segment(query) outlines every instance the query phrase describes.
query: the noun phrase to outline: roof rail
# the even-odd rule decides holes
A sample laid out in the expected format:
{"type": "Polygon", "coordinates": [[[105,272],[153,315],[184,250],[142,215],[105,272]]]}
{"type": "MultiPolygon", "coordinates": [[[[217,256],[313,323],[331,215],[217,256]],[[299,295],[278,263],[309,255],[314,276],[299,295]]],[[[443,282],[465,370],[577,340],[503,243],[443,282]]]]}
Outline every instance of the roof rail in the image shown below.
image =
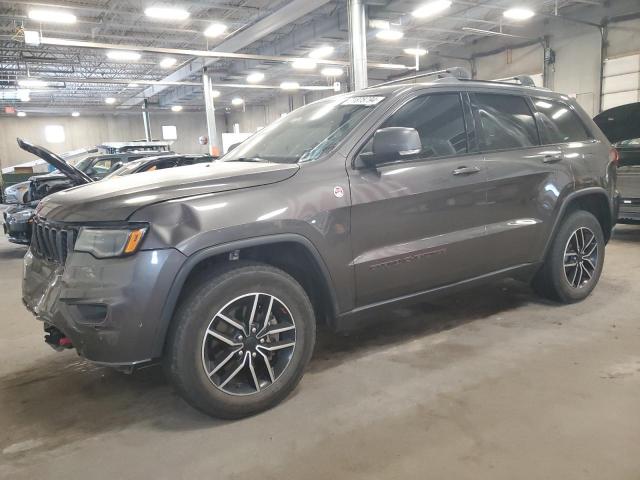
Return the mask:
{"type": "Polygon", "coordinates": [[[408,76],[385,82],[368,87],[366,88],[375,88],[381,86],[391,85],[399,83],[404,83],[421,78],[435,76],[439,79],[446,78],[459,79],[457,80],[466,79],[471,79],[470,73],[464,67],[453,67],[451,68],[429,72],[422,73],[410,76],[408,76]]]}
{"type": "Polygon", "coordinates": [[[516,76],[504,78],[494,80],[494,82],[505,83],[512,83],[517,82],[523,86],[536,87],[535,83],[531,76],[527,75],[520,75],[516,76]]]}

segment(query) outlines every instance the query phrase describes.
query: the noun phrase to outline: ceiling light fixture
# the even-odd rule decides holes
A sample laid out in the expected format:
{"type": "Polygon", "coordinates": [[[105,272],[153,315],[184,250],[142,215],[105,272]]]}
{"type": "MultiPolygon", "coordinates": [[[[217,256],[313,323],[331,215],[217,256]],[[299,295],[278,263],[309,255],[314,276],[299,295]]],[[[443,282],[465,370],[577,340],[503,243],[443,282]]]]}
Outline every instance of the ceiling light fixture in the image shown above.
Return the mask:
{"type": "Polygon", "coordinates": [[[18,85],[22,88],[42,88],[47,86],[47,82],[46,82],[42,80],[34,79],[23,79],[25,80],[20,80],[18,81],[18,85]]]}
{"type": "Polygon", "coordinates": [[[313,50],[309,53],[309,57],[313,59],[320,59],[325,58],[331,55],[334,51],[335,50],[333,46],[328,45],[324,45],[322,46],[317,48],[313,50]]]}
{"type": "Polygon", "coordinates": [[[183,110],[183,107],[180,105],[175,105],[171,107],[171,110],[174,112],[179,112],[183,110]]]}
{"type": "Polygon", "coordinates": [[[164,7],[150,7],[145,10],[146,16],[154,19],[168,21],[181,21],[187,19],[190,15],[188,11],[180,8],[164,7]]]}
{"type": "Polygon", "coordinates": [[[260,72],[254,72],[249,74],[246,78],[247,82],[250,83],[258,83],[262,81],[265,77],[264,73],[260,72]]]}
{"type": "Polygon", "coordinates": [[[105,103],[111,105],[115,103],[116,101],[116,99],[112,97],[108,97],[104,99],[105,103]]]}
{"type": "Polygon", "coordinates": [[[235,106],[239,106],[243,104],[244,102],[245,101],[241,98],[237,97],[232,99],[231,104],[235,106]]]}
{"type": "Polygon", "coordinates": [[[26,89],[18,89],[16,95],[17,99],[23,102],[29,102],[30,100],[30,90],[26,89]]]}
{"type": "Polygon", "coordinates": [[[369,24],[370,28],[377,30],[381,30],[390,29],[390,22],[386,20],[374,19],[369,21],[369,24]]]}
{"type": "Polygon", "coordinates": [[[221,93],[221,92],[217,90],[213,90],[212,89],[211,94],[213,98],[217,98],[220,97],[221,93]]]}
{"type": "Polygon", "coordinates": [[[78,117],[80,116],[80,112],[75,111],[71,113],[71,116],[74,117],[78,117]]]}
{"type": "Polygon", "coordinates": [[[345,71],[341,68],[337,67],[327,67],[321,70],[321,74],[324,76],[331,77],[339,77],[343,75],[345,71]]]}
{"type": "Polygon", "coordinates": [[[50,23],[73,24],[78,20],[74,14],[64,11],[60,10],[42,9],[34,9],[29,11],[28,15],[29,19],[45,23],[50,23]]]}
{"type": "Polygon", "coordinates": [[[26,113],[21,111],[19,111],[18,113],[17,111],[17,116],[20,117],[26,117],[26,113]]]}
{"type": "Polygon", "coordinates": [[[39,31],[33,30],[24,30],[24,40],[26,45],[35,46],[39,46],[41,43],[41,39],[39,31]]]}
{"type": "Polygon", "coordinates": [[[212,23],[204,32],[205,36],[213,38],[218,37],[225,33],[227,29],[227,26],[223,24],[219,23],[212,23]]]}
{"type": "Polygon", "coordinates": [[[403,31],[398,30],[390,29],[388,30],[380,30],[376,33],[376,37],[381,40],[391,41],[395,41],[401,39],[404,35],[403,31]]]}
{"type": "Polygon", "coordinates": [[[126,86],[129,88],[138,88],[140,85],[137,83],[130,83],[126,86]]]}
{"type": "Polygon", "coordinates": [[[507,10],[503,12],[503,16],[508,19],[519,21],[527,20],[531,18],[535,15],[534,11],[528,8],[519,7],[515,7],[507,10]]]}
{"type": "Polygon", "coordinates": [[[297,90],[301,87],[300,86],[298,82],[289,81],[285,81],[280,84],[280,89],[288,91],[297,90]]]}
{"type": "Polygon", "coordinates": [[[107,52],[107,56],[110,60],[119,61],[137,61],[141,58],[141,54],[137,52],[122,50],[114,50],[107,52]]]}
{"type": "Polygon", "coordinates": [[[177,58],[167,57],[160,61],[159,66],[164,69],[167,69],[173,67],[177,62],[177,58]]]}
{"type": "Polygon", "coordinates": [[[405,54],[415,56],[423,56],[427,54],[428,50],[421,48],[405,48],[404,51],[405,54]]]}
{"type": "Polygon", "coordinates": [[[504,33],[496,31],[481,29],[470,27],[462,27],[462,30],[468,32],[475,34],[486,36],[494,36],[514,38],[529,38],[527,37],[504,33]]]}
{"type": "Polygon", "coordinates": [[[313,70],[316,68],[317,64],[313,59],[309,59],[304,58],[300,59],[299,59],[292,62],[292,66],[294,69],[303,70],[313,70]]]}
{"type": "Polygon", "coordinates": [[[452,0],[434,0],[423,5],[414,10],[411,14],[416,18],[426,18],[437,14],[449,8],[452,4],[452,0]]]}

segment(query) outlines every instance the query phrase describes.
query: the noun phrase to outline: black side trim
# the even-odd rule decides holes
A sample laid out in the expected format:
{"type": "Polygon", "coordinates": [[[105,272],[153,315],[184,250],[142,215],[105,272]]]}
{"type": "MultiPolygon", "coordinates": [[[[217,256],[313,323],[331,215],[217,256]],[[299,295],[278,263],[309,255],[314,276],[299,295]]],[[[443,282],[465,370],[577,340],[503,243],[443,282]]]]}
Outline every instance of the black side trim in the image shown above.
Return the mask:
{"type": "Polygon", "coordinates": [[[278,234],[266,236],[255,237],[205,248],[189,256],[180,269],[174,280],[164,305],[155,336],[153,350],[154,358],[161,357],[166,335],[181,291],[190,273],[202,261],[218,255],[246,248],[286,242],[294,242],[300,244],[312,255],[322,275],[331,300],[330,311],[333,320],[337,317],[339,310],[333,281],[326,265],[320,254],[312,242],[305,237],[295,234],[278,234]]]}

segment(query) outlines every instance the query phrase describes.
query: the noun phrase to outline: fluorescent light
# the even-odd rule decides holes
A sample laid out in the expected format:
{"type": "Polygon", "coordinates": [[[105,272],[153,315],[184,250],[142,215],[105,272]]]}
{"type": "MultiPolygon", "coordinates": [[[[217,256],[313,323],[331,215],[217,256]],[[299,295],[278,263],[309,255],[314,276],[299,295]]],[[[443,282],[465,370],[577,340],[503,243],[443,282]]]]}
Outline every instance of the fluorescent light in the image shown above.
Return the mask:
{"type": "Polygon", "coordinates": [[[327,67],[321,70],[321,74],[328,77],[337,77],[341,76],[345,73],[344,72],[342,68],[334,67],[327,67]]]}
{"type": "Polygon", "coordinates": [[[219,23],[212,23],[204,32],[204,36],[215,38],[213,37],[218,37],[225,33],[227,29],[227,26],[223,24],[219,23]]]}
{"type": "Polygon", "coordinates": [[[568,109],[564,108],[562,108],[558,110],[553,114],[551,115],[552,119],[557,119],[561,117],[568,112],[568,109]]]}
{"type": "Polygon", "coordinates": [[[315,61],[313,59],[309,59],[303,58],[304,59],[299,59],[292,62],[292,67],[296,69],[303,70],[313,70],[315,69],[317,65],[315,61]]]}
{"type": "Polygon", "coordinates": [[[180,105],[175,105],[171,107],[171,110],[174,112],[179,112],[183,110],[183,107],[180,105]]]}
{"type": "Polygon", "coordinates": [[[129,88],[138,88],[140,85],[137,83],[130,83],[126,86],[129,88]]]}
{"type": "Polygon", "coordinates": [[[325,58],[331,55],[334,51],[334,47],[329,45],[324,45],[313,50],[309,53],[309,57],[314,59],[318,59],[325,58]]]}
{"type": "Polygon", "coordinates": [[[24,36],[25,44],[28,45],[35,46],[39,46],[41,42],[40,34],[38,31],[32,30],[24,30],[24,36]]]}
{"type": "Polygon", "coordinates": [[[80,112],[75,111],[71,113],[71,116],[74,117],[78,117],[80,116],[80,112]]]}
{"type": "Polygon", "coordinates": [[[107,57],[112,60],[119,61],[136,61],[141,58],[141,54],[137,52],[122,50],[114,50],[107,53],[107,57]]]}
{"type": "Polygon", "coordinates": [[[28,115],[24,112],[20,111],[18,113],[17,111],[17,116],[20,117],[25,117],[28,115]]]}
{"type": "Polygon", "coordinates": [[[248,83],[258,83],[262,81],[265,77],[264,73],[260,72],[254,72],[250,74],[249,74],[246,79],[248,83]]]}
{"type": "Polygon", "coordinates": [[[23,88],[42,88],[47,86],[47,82],[43,81],[44,80],[32,79],[26,79],[18,81],[18,85],[23,88]]]}
{"type": "Polygon", "coordinates": [[[212,90],[211,93],[211,94],[213,98],[216,98],[220,97],[221,93],[221,92],[216,90],[212,90]]]}
{"type": "Polygon", "coordinates": [[[372,29],[379,30],[386,30],[390,29],[390,22],[386,20],[381,20],[375,19],[369,21],[369,25],[372,29]]]}
{"type": "Polygon", "coordinates": [[[237,97],[232,99],[231,104],[235,106],[239,106],[243,104],[244,102],[245,101],[241,98],[237,97]]]}
{"type": "Polygon", "coordinates": [[[181,21],[186,19],[190,16],[189,12],[183,9],[178,8],[164,7],[150,7],[145,10],[145,15],[151,18],[161,20],[174,21],[181,21]]]}
{"type": "Polygon", "coordinates": [[[416,56],[423,56],[427,54],[428,50],[421,48],[404,48],[404,53],[409,55],[416,56]]]}
{"type": "Polygon", "coordinates": [[[424,18],[435,15],[449,8],[452,4],[451,0],[435,0],[422,5],[412,12],[412,15],[417,18],[424,18]]]}
{"type": "Polygon", "coordinates": [[[109,97],[105,98],[105,103],[111,105],[115,103],[116,101],[116,99],[112,97],[109,97]]]}
{"type": "Polygon", "coordinates": [[[177,63],[177,59],[170,57],[166,57],[160,61],[159,66],[164,69],[167,69],[172,67],[177,63]]]}
{"type": "Polygon", "coordinates": [[[46,125],[45,128],[45,138],[48,143],[63,143],[65,140],[65,134],[63,126],[59,125],[46,125]]]}
{"type": "Polygon", "coordinates": [[[26,89],[18,89],[16,93],[16,95],[17,99],[23,102],[29,102],[30,100],[30,90],[26,89]]]}
{"type": "Polygon", "coordinates": [[[393,41],[401,39],[404,35],[402,31],[398,30],[388,29],[390,30],[380,30],[376,33],[376,37],[379,39],[384,40],[393,41]]]}
{"type": "Polygon", "coordinates": [[[297,90],[301,87],[300,86],[298,82],[287,81],[280,83],[280,88],[283,90],[289,90],[287,91],[293,90],[297,90]]]}
{"type": "Polygon", "coordinates": [[[41,22],[58,23],[67,24],[71,24],[75,23],[77,19],[76,16],[71,13],[64,11],[60,10],[42,9],[34,9],[29,11],[28,16],[32,20],[41,22]]]}
{"type": "Polygon", "coordinates": [[[546,109],[551,108],[553,105],[550,103],[545,101],[539,100],[541,101],[536,101],[535,104],[537,106],[546,109]]]}
{"type": "Polygon", "coordinates": [[[503,16],[508,19],[514,20],[521,21],[529,19],[535,15],[534,11],[527,8],[515,7],[516,8],[511,8],[503,12],[503,16]]]}

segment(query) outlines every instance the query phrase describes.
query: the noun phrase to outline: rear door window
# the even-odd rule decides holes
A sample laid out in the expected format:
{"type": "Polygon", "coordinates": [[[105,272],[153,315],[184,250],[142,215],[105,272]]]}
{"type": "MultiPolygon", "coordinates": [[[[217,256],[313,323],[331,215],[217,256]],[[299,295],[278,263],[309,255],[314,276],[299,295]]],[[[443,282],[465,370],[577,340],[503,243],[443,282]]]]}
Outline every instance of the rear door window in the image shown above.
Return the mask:
{"type": "Polygon", "coordinates": [[[475,93],[470,95],[472,106],[475,113],[479,131],[480,148],[484,151],[491,151],[526,148],[539,145],[540,143],[535,118],[524,97],[512,95],[475,93]]]}
{"type": "Polygon", "coordinates": [[[542,127],[541,133],[543,144],[552,144],[583,141],[591,139],[592,136],[584,125],[582,121],[571,107],[565,103],[548,99],[533,98],[532,100],[538,113],[538,117],[542,127]]]}

